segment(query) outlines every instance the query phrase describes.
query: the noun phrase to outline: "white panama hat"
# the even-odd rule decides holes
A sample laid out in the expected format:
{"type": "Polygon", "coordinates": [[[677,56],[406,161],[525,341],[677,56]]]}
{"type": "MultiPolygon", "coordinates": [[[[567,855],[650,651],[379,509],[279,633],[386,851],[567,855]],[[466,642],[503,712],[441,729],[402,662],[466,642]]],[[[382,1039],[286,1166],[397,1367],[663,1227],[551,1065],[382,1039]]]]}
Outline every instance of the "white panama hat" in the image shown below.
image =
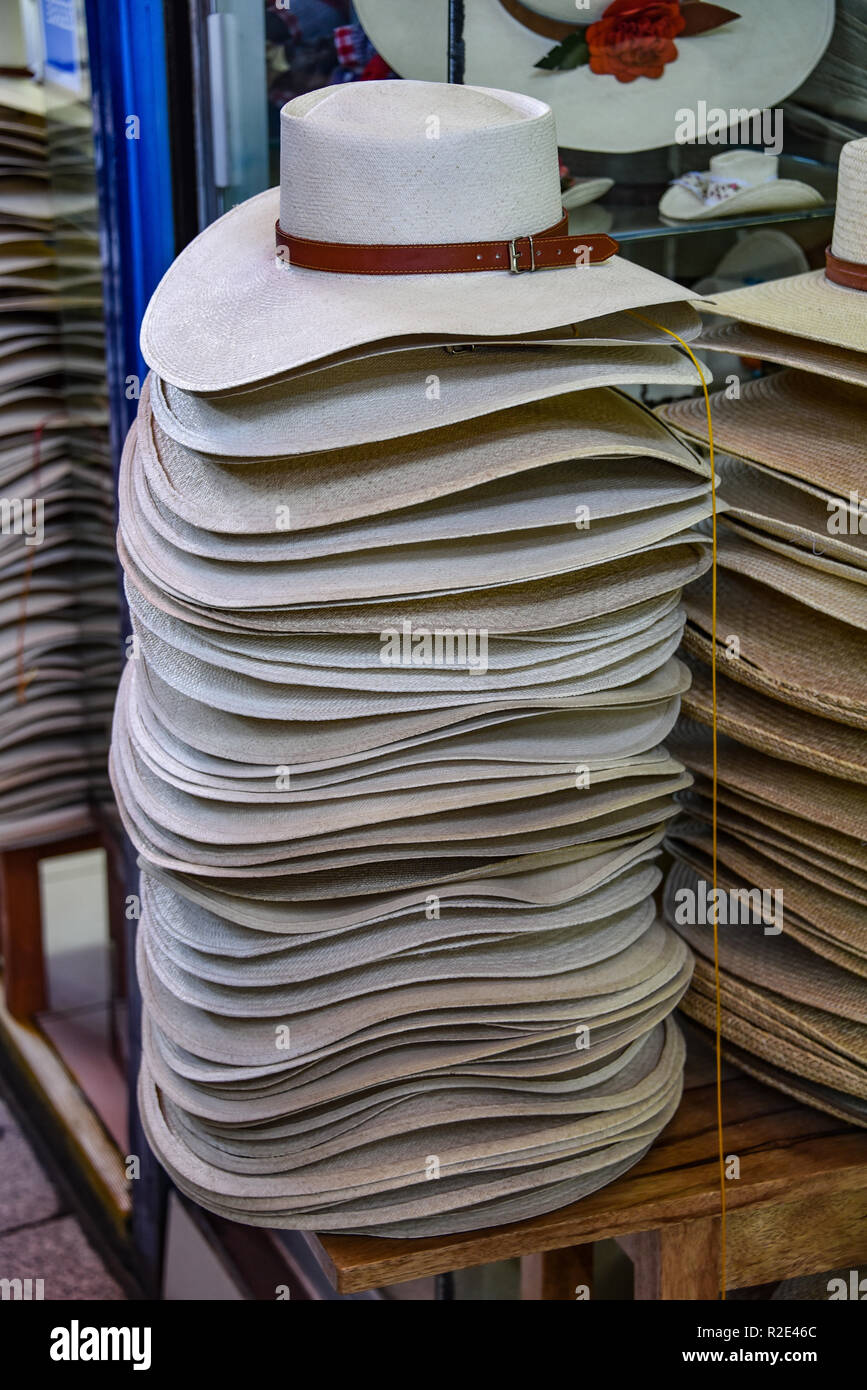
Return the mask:
{"type": "MultiPolygon", "coordinates": [[[[529,0],[473,0],[466,10],[464,33],[467,82],[513,89],[551,104],[562,147],[615,152],[644,150],[674,144],[679,111],[696,107],[700,99],[716,111],[751,111],[775,105],[800,85],[817,64],[829,42],[834,24],[834,0],[727,0],[738,19],[708,32],[676,36],[677,59],[667,62],[661,76],[624,81],[591,71],[590,65],[549,72],[535,66],[567,32],[598,23],[610,5],[604,0],[529,0]]],[[[448,0],[356,0],[357,15],[375,47],[402,78],[434,80],[446,77],[448,0]]],[[[683,7],[698,12],[700,2],[683,7]]]]}
{"type": "Polygon", "coordinates": [[[827,268],[745,287],[719,295],[706,303],[713,311],[738,320],[784,334],[845,348],[857,353],[867,353],[867,163],[867,137],[846,143],[840,155],[836,211],[831,245],[827,253],[827,268]]]}
{"type": "Polygon", "coordinates": [[[711,158],[708,171],[692,171],[674,180],[662,197],[659,207],[661,215],[672,220],[693,221],[763,212],[783,211],[822,205],[825,200],[818,190],[801,181],[778,178],[778,159],[775,155],[753,150],[734,149],[711,158]]]}
{"type": "Polygon", "coordinates": [[[259,194],[218,219],[182,252],[157,287],[142,323],[143,357],[160,376],[182,389],[208,394],[260,383],[359,344],[408,335],[513,336],[688,298],[687,291],[643,268],[611,255],[617,246],[605,237],[541,235],[561,228],[562,209],[554,117],[543,102],[512,93],[430,83],[371,82],[333,86],[306,94],[282,108],[281,186],[259,194]],[[605,260],[586,264],[586,246],[605,260]],[[291,245],[276,245],[276,223],[291,245]],[[327,262],[340,269],[312,269],[327,262]]]}

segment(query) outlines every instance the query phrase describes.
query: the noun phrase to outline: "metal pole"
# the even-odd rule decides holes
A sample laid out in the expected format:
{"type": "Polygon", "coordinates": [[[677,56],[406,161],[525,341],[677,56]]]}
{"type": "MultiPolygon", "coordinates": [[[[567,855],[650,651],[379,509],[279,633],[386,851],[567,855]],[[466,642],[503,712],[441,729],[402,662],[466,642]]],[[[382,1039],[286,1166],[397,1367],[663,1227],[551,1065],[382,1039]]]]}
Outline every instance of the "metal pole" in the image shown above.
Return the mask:
{"type": "Polygon", "coordinates": [[[464,23],[464,0],[449,0],[448,7],[448,79],[450,83],[462,84],[464,80],[465,54],[463,35],[464,23]]]}

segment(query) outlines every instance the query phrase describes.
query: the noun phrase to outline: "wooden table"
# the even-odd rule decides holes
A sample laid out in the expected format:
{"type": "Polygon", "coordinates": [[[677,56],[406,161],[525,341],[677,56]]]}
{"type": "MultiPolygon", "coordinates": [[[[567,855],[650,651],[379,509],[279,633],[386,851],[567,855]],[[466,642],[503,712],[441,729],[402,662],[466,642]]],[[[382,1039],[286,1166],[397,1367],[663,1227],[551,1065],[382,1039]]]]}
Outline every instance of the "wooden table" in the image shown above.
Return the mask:
{"type": "MultiPolygon", "coordinates": [[[[579,1285],[592,1286],[592,1242],[614,1237],[634,1262],[636,1299],[714,1299],[719,1295],[720,1206],[715,1089],[704,1066],[688,1086],[677,1115],[643,1161],[617,1182],[565,1209],[527,1221],[449,1237],[411,1240],[321,1235],[312,1244],[335,1289],[350,1293],[514,1257],[522,1257],[522,1298],[573,1300],[579,1285]]],[[[727,1182],[727,1287],[745,1287],[867,1262],[867,1134],[736,1073],[724,1082],[725,1153],[739,1156],[741,1176],[727,1182]]]]}

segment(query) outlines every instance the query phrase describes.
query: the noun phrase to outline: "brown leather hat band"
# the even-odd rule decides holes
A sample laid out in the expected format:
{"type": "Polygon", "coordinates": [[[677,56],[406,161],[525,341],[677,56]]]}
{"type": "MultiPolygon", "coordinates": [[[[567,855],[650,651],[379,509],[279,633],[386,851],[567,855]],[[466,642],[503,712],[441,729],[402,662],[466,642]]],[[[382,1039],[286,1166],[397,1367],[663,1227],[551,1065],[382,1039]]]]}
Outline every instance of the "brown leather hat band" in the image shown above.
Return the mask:
{"type": "Polygon", "coordinates": [[[826,251],[826,278],[837,284],[848,288],[867,291],[867,264],[842,260],[834,255],[829,247],[826,251]]]}
{"type": "Polygon", "coordinates": [[[277,257],[295,267],[348,275],[428,275],[510,270],[514,273],[601,263],[616,253],[619,248],[616,241],[604,234],[568,236],[568,219],[565,214],[558,222],[542,232],[503,241],[433,244],[356,244],[317,241],[291,235],[276,224],[277,257]]]}

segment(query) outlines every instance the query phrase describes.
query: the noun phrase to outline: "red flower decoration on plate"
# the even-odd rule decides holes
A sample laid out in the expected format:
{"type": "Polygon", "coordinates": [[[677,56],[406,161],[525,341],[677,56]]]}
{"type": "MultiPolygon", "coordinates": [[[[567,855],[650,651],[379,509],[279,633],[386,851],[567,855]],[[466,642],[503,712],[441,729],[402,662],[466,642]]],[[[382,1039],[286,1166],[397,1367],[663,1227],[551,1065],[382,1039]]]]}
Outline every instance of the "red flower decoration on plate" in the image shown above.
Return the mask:
{"type": "Polygon", "coordinates": [[[597,74],[610,74],[622,82],[631,82],[640,77],[658,78],[662,76],[665,66],[677,58],[678,52],[673,40],[687,26],[677,0],[614,0],[600,19],[586,30],[590,69],[597,74]]]}

